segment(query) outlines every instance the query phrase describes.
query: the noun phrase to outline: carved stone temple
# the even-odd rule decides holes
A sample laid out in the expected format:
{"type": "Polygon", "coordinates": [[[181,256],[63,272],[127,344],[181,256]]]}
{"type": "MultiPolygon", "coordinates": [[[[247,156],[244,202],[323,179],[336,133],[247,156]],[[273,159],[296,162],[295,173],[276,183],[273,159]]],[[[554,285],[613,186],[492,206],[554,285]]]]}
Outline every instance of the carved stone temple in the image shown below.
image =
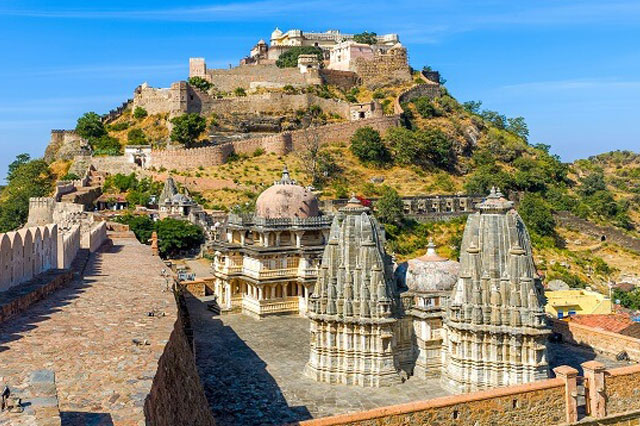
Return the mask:
{"type": "Polygon", "coordinates": [[[505,199],[500,192],[493,190],[484,202],[476,206],[479,211],[469,216],[464,232],[461,249],[461,272],[453,291],[445,317],[445,363],[444,374],[445,384],[456,390],[465,392],[492,387],[506,386],[530,382],[549,377],[545,342],[550,332],[545,322],[543,289],[534,265],[529,235],[521,218],[513,208],[513,203],[505,199]]]}
{"type": "Polygon", "coordinates": [[[339,210],[332,223],[328,243],[325,248],[315,290],[310,299],[310,305],[307,314],[311,321],[310,358],[305,370],[306,375],[322,382],[378,387],[400,382],[401,378],[396,367],[394,332],[399,315],[399,296],[393,277],[392,259],[383,251],[384,235],[378,223],[367,208],[353,197],[346,206],[339,210]]]}
{"type": "Polygon", "coordinates": [[[425,255],[393,267],[392,259],[384,250],[384,232],[369,211],[354,198],[334,217],[314,291],[309,300],[308,316],[311,324],[310,358],[305,368],[306,375],[322,382],[377,387],[391,385],[415,376],[420,378],[441,377],[445,386],[456,392],[468,392],[473,390],[531,382],[548,377],[545,342],[550,332],[544,320],[543,290],[534,266],[529,235],[521,218],[499,191],[494,190],[478,207],[478,212],[469,216],[463,236],[460,263],[438,256],[431,241],[425,255]]]}

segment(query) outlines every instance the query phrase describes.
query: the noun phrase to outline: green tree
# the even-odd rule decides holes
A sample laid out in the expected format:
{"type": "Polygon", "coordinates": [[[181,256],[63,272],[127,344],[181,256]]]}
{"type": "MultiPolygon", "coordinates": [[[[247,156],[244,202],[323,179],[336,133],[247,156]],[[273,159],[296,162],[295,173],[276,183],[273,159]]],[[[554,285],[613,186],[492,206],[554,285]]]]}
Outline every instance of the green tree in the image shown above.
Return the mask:
{"type": "Polygon", "coordinates": [[[178,142],[188,147],[193,146],[197,141],[199,137],[206,129],[206,119],[195,113],[188,113],[171,119],[171,123],[174,125],[170,135],[171,140],[178,142]]]}
{"type": "Polygon", "coordinates": [[[199,76],[194,76],[196,77],[191,77],[188,79],[188,83],[194,87],[204,92],[207,92],[213,85],[212,83],[199,76]]]}
{"type": "Polygon", "coordinates": [[[127,136],[127,143],[130,145],[144,145],[147,143],[147,139],[145,134],[143,130],[141,129],[135,128],[128,131],[127,136]]]}
{"type": "Polygon", "coordinates": [[[529,133],[528,125],[523,117],[516,117],[514,118],[508,118],[507,123],[506,130],[510,131],[520,137],[527,142],[529,133]]]}
{"type": "Polygon", "coordinates": [[[142,107],[138,106],[134,109],[133,114],[134,118],[139,120],[144,118],[148,115],[147,110],[142,107]]]}
{"type": "Polygon", "coordinates": [[[356,130],[352,136],[350,141],[351,143],[350,148],[353,154],[363,162],[370,163],[380,166],[386,164],[391,160],[389,151],[383,142],[379,132],[368,126],[356,130]]]}
{"type": "Polygon", "coordinates": [[[158,234],[159,243],[158,244],[160,256],[164,258],[176,256],[180,254],[180,252],[192,250],[198,248],[204,240],[204,235],[201,228],[188,222],[175,219],[167,218],[156,222],[155,227],[158,234]]]}
{"type": "Polygon", "coordinates": [[[499,129],[505,129],[507,121],[506,116],[498,113],[499,112],[488,110],[483,110],[479,115],[484,119],[499,129]]]}
{"type": "Polygon", "coordinates": [[[556,234],[555,228],[556,224],[550,207],[547,202],[543,199],[541,195],[532,193],[526,193],[518,207],[518,211],[530,231],[534,232],[540,236],[554,237],[556,234]]]}
{"type": "Polygon", "coordinates": [[[130,229],[141,243],[148,244],[155,227],[154,221],[148,216],[144,215],[138,215],[126,214],[126,215],[114,217],[114,221],[128,225],[130,229]]]}
{"type": "Polygon", "coordinates": [[[323,61],[323,52],[321,48],[313,46],[295,46],[282,53],[276,61],[276,65],[280,68],[290,68],[298,66],[298,56],[302,54],[316,54],[319,61],[323,61]]]}
{"type": "Polygon", "coordinates": [[[233,92],[235,96],[246,96],[247,94],[245,89],[241,87],[236,87],[233,92]]]}
{"type": "Polygon", "coordinates": [[[420,130],[412,131],[402,127],[389,128],[385,137],[392,151],[394,160],[399,164],[407,165],[414,164],[422,167],[435,166],[441,168],[450,168],[456,161],[453,149],[453,143],[446,134],[437,128],[428,128],[424,130],[420,130]]]}
{"type": "Polygon", "coordinates": [[[94,151],[94,155],[122,155],[122,147],[118,139],[108,135],[104,135],[98,139],[93,139],[89,141],[94,151]]]}
{"type": "Polygon", "coordinates": [[[382,223],[395,225],[397,226],[401,225],[404,220],[404,206],[401,198],[396,190],[391,187],[384,185],[382,188],[381,195],[375,204],[375,212],[376,216],[382,223]]]}
{"type": "Polygon", "coordinates": [[[462,104],[463,108],[468,112],[474,114],[479,114],[481,106],[482,106],[482,101],[467,101],[462,104]]]}
{"type": "Polygon", "coordinates": [[[417,97],[413,102],[415,106],[418,113],[424,118],[429,118],[438,117],[442,115],[442,110],[436,106],[434,102],[427,97],[417,97]]]}
{"type": "Polygon", "coordinates": [[[359,33],[354,35],[353,40],[358,43],[367,44],[372,45],[377,44],[377,34],[374,32],[370,32],[364,31],[366,32],[359,33]]]}
{"type": "Polygon", "coordinates": [[[580,183],[579,192],[582,196],[587,197],[593,195],[597,192],[606,190],[606,185],[603,172],[601,171],[596,171],[580,179],[580,183]]]}
{"type": "Polygon", "coordinates": [[[29,198],[34,197],[44,197],[49,195],[53,189],[54,176],[49,169],[47,163],[41,159],[31,160],[27,154],[20,154],[12,164],[7,179],[7,185],[2,191],[2,200],[0,203],[0,232],[6,232],[20,228],[25,224],[28,216],[29,202],[29,198]]]}
{"type": "Polygon", "coordinates": [[[485,195],[488,193],[491,187],[497,187],[507,192],[513,188],[513,180],[509,173],[505,172],[499,164],[487,164],[477,167],[476,169],[468,178],[464,185],[465,190],[467,194],[485,195]]]}
{"type": "Polygon", "coordinates": [[[80,136],[88,140],[98,139],[108,134],[100,116],[94,112],[87,112],[77,120],[76,133],[80,136]]]}

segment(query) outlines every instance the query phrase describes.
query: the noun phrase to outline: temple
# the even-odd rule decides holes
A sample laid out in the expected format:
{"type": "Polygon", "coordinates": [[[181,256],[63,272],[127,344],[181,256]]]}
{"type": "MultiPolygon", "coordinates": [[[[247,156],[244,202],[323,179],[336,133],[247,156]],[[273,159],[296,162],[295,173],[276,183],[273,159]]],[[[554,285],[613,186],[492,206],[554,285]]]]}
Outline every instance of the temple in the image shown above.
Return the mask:
{"type": "Polygon", "coordinates": [[[214,258],[212,268],[215,279],[214,290],[222,311],[240,311],[255,318],[276,314],[305,314],[309,297],[314,287],[319,259],[327,239],[332,217],[323,215],[318,208],[318,200],[314,194],[291,179],[286,166],[281,178],[259,196],[256,202],[256,213],[250,215],[230,214],[219,239],[213,242],[214,258]]]}

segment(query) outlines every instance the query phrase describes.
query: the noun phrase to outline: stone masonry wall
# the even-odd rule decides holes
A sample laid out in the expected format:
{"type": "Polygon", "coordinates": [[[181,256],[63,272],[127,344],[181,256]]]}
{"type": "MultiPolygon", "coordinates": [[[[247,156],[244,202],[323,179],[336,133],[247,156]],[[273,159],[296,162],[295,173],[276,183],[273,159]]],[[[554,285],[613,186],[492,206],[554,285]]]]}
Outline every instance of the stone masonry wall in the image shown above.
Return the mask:
{"type": "Polygon", "coordinates": [[[325,84],[335,86],[345,90],[351,89],[359,84],[360,79],[356,73],[351,71],[331,70],[331,69],[320,69],[319,73],[322,79],[325,84]]]}
{"type": "Polygon", "coordinates": [[[69,269],[78,252],[80,249],[80,225],[76,225],[66,232],[61,232],[58,234],[57,251],[57,269],[69,269]]]}
{"type": "MultiPolygon", "coordinates": [[[[158,366],[151,389],[144,403],[144,411],[147,425],[154,426],[168,426],[181,425],[206,426],[215,424],[198,375],[192,346],[185,331],[187,319],[183,310],[178,316],[172,333],[158,362],[158,366]]],[[[181,310],[186,308],[180,306],[181,310]]]]}
{"type": "Polygon", "coordinates": [[[278,68],[276,65],[267,64],[263,65],[243,65],[227,69],[206,69],[206,78],[219,90],[229,92],[239,87],[249,89],[252,82],[267,82],[285,85],[288,84],[295,86],[303,86],[308,84],[304,74],[300,73],[297,67],[293,68],[278,68]]]}
{"type": "Polygon", "coordinates": [[[150,166],[158,168],[163,167],[168,170],[179,170],[223,164],[231,153],[239,153],[250,154],[259,148],[267,152],[272,152],[281,155],[302,149],[308,137],[313,134],[317,134],[320,139],[320,143],[324,144],[348,140],[358,128],[369,126],[383,133],[389,128],[399,124],[399,116],[385,116],[385,117],[328,125],[315,128],[282,133],[272,136],[244,140],[208,147],[179,150],[152,151],[150,166]]]}
{"type": "Polygon", "coordinates": [[[636,410],[640,410],[640,365],[634,365],[632,366],[624,367],[608,370],[605,376],[605,386],[607,398],[607,414],[618,414],[636,410]]]}
{"type": "Polygon", "coordinates": [[[559,212],[554,215],[559,225],[585,234],[598,239],[604,237],[606,242],[611,242],[627,249],[640,253],[640,239],[634,238],[625,234],[621,231],[613,227],[601,226],[575,216],[567,212],[559,212]]]}
{"type": "Polygon", "coordinates": [[[572,344],[588,346],[597,352],[604,354],[610,357],[614,357],[621,352],[625,351],[632,361],[640,361],[640,340],[632,337],[610,332],[604,330],[566,321],[551,319],[552,329],[553,331],[562,335],[564,341],[572,344]]]}
{"type": "Polygon", "coordinates": [[[522,425],[539,426],[565,423],[565,387],[564,380],[555,378],[522,385],[500,388],[468,394],[450,396],[376,409],[368,411],[301,422],[301,426],[356,425],[362,426],[397,425],[462,425],[466,426],[485,425],[522,425]]]}
{"type": "Polygon", "coordinates": [[[57,258],[58,226],[48,225],[25,228],[18,231],[0,234],[0,291],[5,291],[26,281],[43,272],[57,267],[57,258]]]}
{"type": "Polygon", "coordinates": [[[411,81],[411,72],[408,64],[406,55],[396,54],[375,55],[373,59],[356,58],[354,62],[354,70],[361,79],[363,85],[372,88],[411,81]]]}

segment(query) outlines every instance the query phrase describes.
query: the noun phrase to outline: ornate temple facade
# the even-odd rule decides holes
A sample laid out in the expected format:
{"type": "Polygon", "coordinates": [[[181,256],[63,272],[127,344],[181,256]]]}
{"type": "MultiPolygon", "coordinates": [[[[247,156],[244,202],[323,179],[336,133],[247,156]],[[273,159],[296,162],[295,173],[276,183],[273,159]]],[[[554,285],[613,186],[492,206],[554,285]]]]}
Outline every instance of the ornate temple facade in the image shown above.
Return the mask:
{"type": "Polygon", "coordinates": [[[400,382],[401,378],[398,373],[394,357],[396,353],[394,333],[399,315],[399,295],[392,276],[393,268],[391,259],[384,251],[384,235],[368,208],[353,197],[348,204],[340,210],[333,220],[328,243],[324,251],[315,291],[312,295],[307,315],[311,321],[310,358],[305,370],[306,375],[323,382],[377,387],[400,382]]]}
{"type": "Polygon", "coordinates": [[[291,179],[286,167],[281,178],[257,198],[255,214],[247,215],[230,214],[218,240],[213,242],[214,258],[212,269],[215,279],[214,290],[222,310],[230,311],[237,310],[256,318],[277,314],[304,314],[307,309],[307,303],[315,285],[320,258],[328,237],[332,217],[322,215],[318,208],[318,200],[314,194],[291,179]]]}
{"type": "Polygon", "coordinates": [[[307,315],[311,321],[310,359],[305,368],[306,375],[322,382],[374,386],[385,386],[415,377],[441,377],[445,386],[456,392],[467,392],[479,389],[532,382],[547,377],[546,340],[550,332],[544,320],[543,290],[534,266],[529,236],[521,218],[499,191],[494,190],[478,207],[479,211],[469,216],[463,237],[460,263],[438,256],[431,242],[425,255],[394,267],[390,257],[384,250],[384,233],[371,213],[354,198],[333,219],[328,243],[324,250],[315,290],[310,299],[307,315]]]}
{"type": "Polygon", "coordinates": [[[530,382],[548,377],[548,367],[546,355],[546,340],[550,332],[545,321],[543,288],[534,266],[529,235],[521,218],[513,208],[513,203],[505,199],[500,192],[493,189],[484,202],[477,205],[478,212],[469,216],[462,239],[460,276],[454,288],[445,317],[445,361],[444,376],[445,384],[455,390],[466,392],[492,387],[506,386],[530,382]]]}

